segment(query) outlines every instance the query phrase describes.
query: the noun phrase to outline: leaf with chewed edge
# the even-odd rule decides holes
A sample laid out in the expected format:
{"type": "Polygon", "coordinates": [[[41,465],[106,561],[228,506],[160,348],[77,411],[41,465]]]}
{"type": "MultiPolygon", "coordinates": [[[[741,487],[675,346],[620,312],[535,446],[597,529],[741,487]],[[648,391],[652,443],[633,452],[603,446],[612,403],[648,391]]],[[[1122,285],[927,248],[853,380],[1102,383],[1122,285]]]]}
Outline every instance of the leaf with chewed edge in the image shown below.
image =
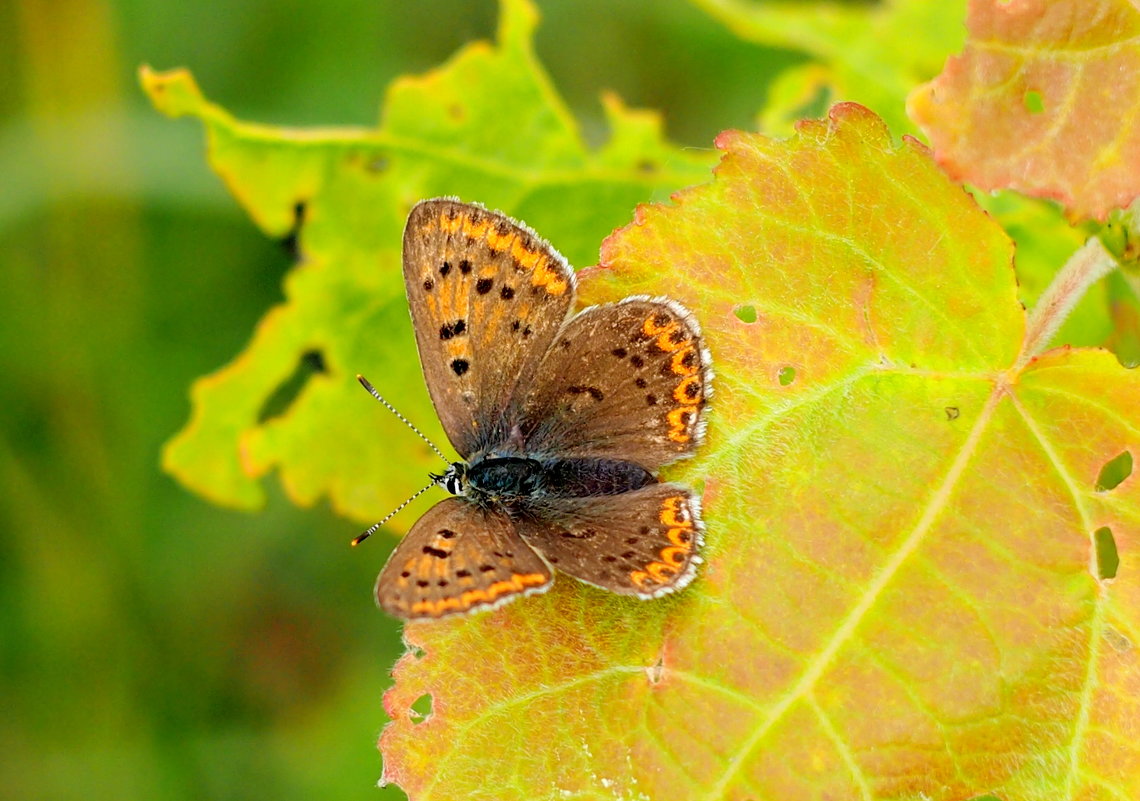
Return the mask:
{"type": "Polygon", "coordinates": [[[678,193],[671,204],[640,207],[635,222],[605,240],[601,268],[583,274],[583,302],[602,302],[637,293],[669,295],[690,307],[702,324],[716,372],[708,441],[696,458],[665,470],[666,477],[704,488],[707,561],[689,589],[650,603],[618,598],[560,577],[551,592],[478,616],[407,625],[410,652],[399,661],[385,705],[393,720],[381,737],[385,779],[399,784],[413,801],[441,799],[685,799],[922,799],[944,801],[990,795],[1009,801],[1140,797],[1140,657],[1140,597],[1133,571],[1140,522],[1140,482],[1122,453],[1140,455],[1140,377],[1098,349],[1023,353],[1027,319],[1017,300],[1009,239],[913,140],[894,145],[883,123],[863,107],[844,103],[784,141],[732,131],[717,138],[723,157],[713,182],[678,193]]]}
{"type": "MultiPolygon", "coordinates": [[[[457,195],[523,219],[552,240],[573,263],[590,263],[601,238],[628,219],[634,204],[708,176],[712,154],[680,150],[664,140],[658,115],[626,109],[613,95],[602,98],[612,136],[602,148],[590,151],[534,55],[532,41],[537,15],[529,0],[504,0],[497,45],[479,42],[466,46],[444,66],[419,77],[397,79],[387,92],[381,125],[373,129],[285,129],[243,122],[204,98],[187,71],[142,72],[143,84],[157,108],[170,116],[194,116],[205,125],[211,164],[258,225],[273,237],[295,237],[299,263],[285,279],[285,302],[266,313],[245,350],[231,363],[193,385],[191,421],[164,449],[164,467],[187,486],[217,503],[252,509],[264,501],[261,477],[276,467],[292,500],[307,506],[326,494],[336,510],[361,520],[375,519],[421,486],[440,464],[430,450],[361,391],[353,376],[363,372],[436,442],[446,441],[430,405],[418,364],[403,285],[400,256],[402,228],[411,205],[426,197],[457,195]]],[[[394,526],[408,526],[411,515],[395,519],[394,526]]]]}
{"type": "Polygon", "coordinates": [[[1105,219],[1112,210],[1129,206],[1140,192],[1140,9],[1128,0],[971,0],[967,20],[969,35],[963,54],[950,58],[941,76],[915,91],[909,102],[910,114],[929,137],[938,159],[955,178],[988,189],[1008,188],[1060,201],[1073,217],[1105,219]]]}

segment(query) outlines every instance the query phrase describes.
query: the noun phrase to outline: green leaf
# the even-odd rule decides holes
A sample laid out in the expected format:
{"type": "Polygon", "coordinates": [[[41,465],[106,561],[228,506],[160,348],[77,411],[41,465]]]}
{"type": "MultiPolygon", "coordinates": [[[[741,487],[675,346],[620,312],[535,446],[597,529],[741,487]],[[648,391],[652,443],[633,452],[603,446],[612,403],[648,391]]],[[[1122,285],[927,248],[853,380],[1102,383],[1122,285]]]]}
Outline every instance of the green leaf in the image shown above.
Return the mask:
{"type": "Polygon", "coordinates": [[[194,384],[191,422],[166,446],[163,465],[185,485],[218,503],[252,509],[265,499],[259,479],[275,467],[292,499],[307,506],[326,494],[335,508],[360,520],[378,517],[420,486],[439,461],[416,438],[361,391],[353,376],[363,372],[436,442],[445,442],[430,406],[415,353],[401,275],[399,250],[403,223],[410,205],[427,196],[457,195],[521,217],[551,238],[576,265],[595,262],[598,241],[628,218],[635,205],[707,176],[712,154],[683,151],[664,142],[656,114],[625,109],[613,95],[603,99],[612,135],[603,147],[591,152],[534,56],[531,37],[538,17],[528,0],[506,0],[497,44],[477,43],[465,47],[445,66],[420,77],[399,79],[391,86],[383,107],[383,123],[375,129],[289,130],[236,121],[229,113],[204,99],[188,72],[142,72],[143,83],[157,108],[171,116],[193,115],[206,126],[211,164],[255,221],[270,236],[295,238],[300,262],[285,280],[285,302],[266,313],[247,348],[225,367],[194,384]],[[297,371],[305,358],[324,365],[323,372],[297,371]]]}
{"type": "Polygon", "coordinates": [[[1098,486],[1105,464],[1140,448],[1140,373],[1125,370],[1105,351],[1064,349],[1038,355],[1025,351],[1027,327],[1012,274],[1012,242],[915,142],[894,143],[880,119],[849,103],[783,141],[730,131],[717,139],[723,155],[714,182],[680,192],[672,204],[640,207],[634,222],[605,241],[601,268],[583,274],[583,302],[608,301],[633,293],[667,294],[685,303],[702,323],[716,372],[709,441],[697,458],[668,470],[668,477],[704,487],[707,561],[693,586],[653,603],[618,598],[562,578],[551,592],[484,615],[407,626],[409,646],[384,705],[394,720],[381,736],[385,775],[419,801],[434,799],[904,799],[1136,797],[1140,792],[1140,746],[1129,734],[1140,714],[1140,589],[1128,572],[1140,532],[1140,483],[1135,475],[1098,486]],[[427,720],[411,708],[431,696],[427,720]]]}
{"type": "Polygon", "coordinates": [[[741,38],[771,46],[798,49],[813,58],[810,63],[787,70],[779,79],[762,114],[764,130],[773,134],[789,132],[795,121],[809,115],[815,116],[833,101],[855,101],[876,110],[896,134],[918,131],[906,116],[905,99],[915,85],[933,77],[941,69],[945,58],[959,48],[965,35],[961,23],[966,5],[964,1],[890,0],[875,3],[786,0],[692,0],[697,5],[722,22],[741,38]],[[821,100],[826,104],[819,109],[811,108],[821,100]]]}

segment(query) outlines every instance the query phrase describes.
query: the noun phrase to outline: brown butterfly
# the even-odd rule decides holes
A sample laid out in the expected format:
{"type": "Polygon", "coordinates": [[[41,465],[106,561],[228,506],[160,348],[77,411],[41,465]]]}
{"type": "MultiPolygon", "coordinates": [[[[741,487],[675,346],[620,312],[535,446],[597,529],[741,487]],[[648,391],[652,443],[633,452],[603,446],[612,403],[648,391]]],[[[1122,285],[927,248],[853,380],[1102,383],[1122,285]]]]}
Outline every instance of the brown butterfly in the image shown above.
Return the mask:
{"type": "Polygon", "coordinates": [[[693,454],[703,438],[711,377],[710,358],[693,315],[672,299],[637,296],[574,313],[575,275],[564,259],[528,227],[480,206],[444,198],[420,202],[411,210],[402,241],[404,277],[424,378],[444,429],[461,459],[431,479],[454,495],[430,508],[397,546],[378,578],[375,595],[383,610],[404,619],[430,618],[491,608],[552,586],[554,569],[611,592],[651,599],[688,585],[695,573],[703,534],[698,497],[688,487],[659,482],[654,472],[662,465],[693,454]]]}

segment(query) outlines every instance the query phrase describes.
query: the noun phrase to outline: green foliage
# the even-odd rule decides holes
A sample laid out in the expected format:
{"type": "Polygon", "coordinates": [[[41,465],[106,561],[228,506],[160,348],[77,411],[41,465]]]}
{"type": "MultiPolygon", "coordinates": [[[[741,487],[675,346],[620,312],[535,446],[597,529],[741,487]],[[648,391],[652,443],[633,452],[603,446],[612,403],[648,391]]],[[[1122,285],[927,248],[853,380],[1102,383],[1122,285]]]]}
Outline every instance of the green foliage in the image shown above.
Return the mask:
{"type": "MultiPolygon", "coordinates": [[[[966,3],[506,2],[494,45],[494,8],[448,0],[411,4],[227,5],[224,19],[162,3],[24,5],[0,29],[5,72],[19,89],[2,107],[0,233],[7,290],[0,299],[6,379],[1,388],[0,689],[9,701],[0,731],[9,748],[0,778],[13,798],[402,797],[371,785],[381,768],[371,742],[385,721],[378,699],[402,642],[367,594],[384,549],[347,550],[356,521],[371,521],[419,486],[437,464],[351,381],[365,372],[435,439],[442,439],[420,380],[399,279],[399,233],[407,206],[426,195],[460,194],[529,221],[583,272],[584,303],[644,290],[681,298],[699,313],[718,367],[709,448],[670,474],[705,489],[709,562],[687,592],[651,603],[622,601],[562,579],[547,597],[527,599],[496,614],[413,628],[384,706],[393,719],[384,736],[384,772],[417,798],[1069,798],[1138,795],[1135,375],[1089,350],[1025,351],[1019,298],[1032,331],[1051,331],[1053,345],[1106,345],[1133,362],[1140,342],[1134,266],[1093,285],[1058,329],[1039,327],[1056,273],[1098,225],[1073,228],[1063,209],[1007,191],[977,195],[988,221],[920,148],[897,138],[918,129],[905,114],[905,97],[962,47],[966,3]],[[219,182],[210,182],[191,126],[170,124],[143,107],[128,70],[137,63],[188,64],[219,104],[204,100],[187,73],[147,73],[148,90],[160,108],[200,119],[208,134],[210,161],[245,212],[299,261],[236,220],[219,182]],[[363,121],[363,126],[295,130],[238,120],[363,121]],[[187,419],[185,388],[196,375],[189,424],[167,444],[161,460],[191,496],[158,472],[160,445],[187,419]],[[709,149],[716,131],[751,126],[790,140],[726,133],[709,149]],[[372,125],[376,91],[386,85],[380,124],[372,125]],[[240,517],[200,501],[263,511],[240,517]]],[[[1044,121],[1057,111],[1056,95],[1033,86],[1004,105],[1044,121]]],[[[1108,0],[1105,32],[1125,30],[1134,11],[1108,0]]],[[[1134,221],[1109,248],[1133,259],[1134,221]]],[[[1033,41],[1033,63],[1066,48],[1033,41]]]]}

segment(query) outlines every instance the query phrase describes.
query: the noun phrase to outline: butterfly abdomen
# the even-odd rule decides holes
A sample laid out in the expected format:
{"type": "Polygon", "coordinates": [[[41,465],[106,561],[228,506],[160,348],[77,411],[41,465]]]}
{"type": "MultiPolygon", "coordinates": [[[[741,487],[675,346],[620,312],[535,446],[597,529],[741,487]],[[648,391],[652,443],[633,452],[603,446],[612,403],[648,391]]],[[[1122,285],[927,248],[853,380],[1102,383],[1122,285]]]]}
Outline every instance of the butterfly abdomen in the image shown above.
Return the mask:
{"type": "Polygon", "coordinates": [[[570,458],[550,461],[545,464],[543,494],[554,497],[586,497],[623,494],[657,482],[652,473],[635,463],[615,459],[599,458],[570,458]]]}

